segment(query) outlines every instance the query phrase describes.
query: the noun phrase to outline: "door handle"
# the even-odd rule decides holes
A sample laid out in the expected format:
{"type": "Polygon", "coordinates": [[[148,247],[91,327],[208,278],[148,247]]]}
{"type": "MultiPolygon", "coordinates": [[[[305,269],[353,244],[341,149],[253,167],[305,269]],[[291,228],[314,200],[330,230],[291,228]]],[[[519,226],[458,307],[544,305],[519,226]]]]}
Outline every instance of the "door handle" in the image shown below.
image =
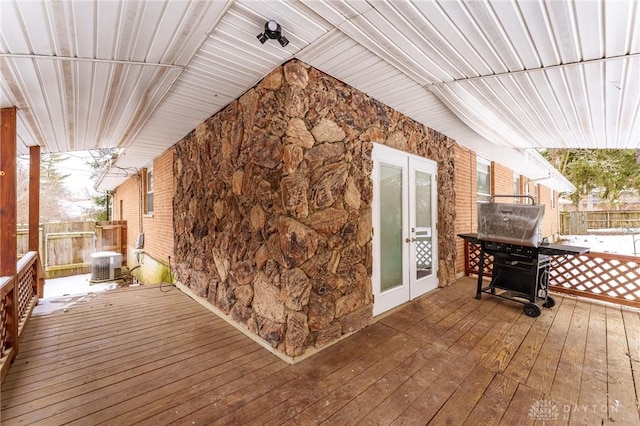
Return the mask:
{"type": "Polygon", "coordinates": [[[408,238],[408,236],[405,240],[406,243],[415,242],[418,240],[415,238],[408,238]]]}

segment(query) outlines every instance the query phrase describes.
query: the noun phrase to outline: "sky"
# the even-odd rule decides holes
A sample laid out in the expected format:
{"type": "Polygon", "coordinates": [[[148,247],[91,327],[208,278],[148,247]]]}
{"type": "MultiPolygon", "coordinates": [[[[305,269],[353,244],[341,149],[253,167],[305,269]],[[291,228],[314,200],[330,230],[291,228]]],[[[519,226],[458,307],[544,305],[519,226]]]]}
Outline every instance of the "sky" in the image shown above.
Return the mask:
{"type": "MultiPolygon", "coordinates": [[[[68,196],[58,201],[63,211],[71,217],[83,217],[87,210],[92,210],[95,206],[93,198],[101,194],[93,189],[94,181],[91,177],[92,173],[91,168],[87,163],[93,160],[88,151],[77,151],[62,154],[67,157],[64,161],[56,163],[55,167],[58,173],[62,175],[68,175],[62,180],[62,184],[66,187],[68,196]]],[[[23,171],[26,169],[28,174],[29,161],[28,156],[24,157],[19,157],[18,160],[23,171]]]]}
{"type": "Polygon", "coordinates": [[[73,195],[85,197],[87,189],[91,195],[96,195],[96,192],[93,188],[94,182],[91,178],[91,171],[86,162],[92,160],[87,151],[76,151],[78,152],[65,153],[69,158],[63,162],[60,163],[58,168],[61,173],[70,175],[64,182],[65,186],[71,191],[73,195]]]}
{"type": "MultiPolygon", "coordinates": [[[[69,153],[62,153],[69,158],[64,161],[57,164],[56,167],[60,174],[69,175],[63,182],[66,188],[70,191],[72,195],[85,198],[87,189],[92,196],[97,194],[93,188],[94,182],[91,178],[92,173],[87,162],[91,160],[91,157],[87,151],[77,151],[69,153]]],[[[28,168],[29,162],[28,156],[22,156],[17,159],[23,166],[28,168]]]]}

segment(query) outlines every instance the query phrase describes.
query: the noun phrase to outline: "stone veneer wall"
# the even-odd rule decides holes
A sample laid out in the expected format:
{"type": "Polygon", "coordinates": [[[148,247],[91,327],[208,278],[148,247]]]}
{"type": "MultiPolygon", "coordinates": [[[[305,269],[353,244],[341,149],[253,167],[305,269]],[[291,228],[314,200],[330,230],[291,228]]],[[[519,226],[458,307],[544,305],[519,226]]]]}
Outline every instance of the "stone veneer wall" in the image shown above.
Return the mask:
{"type": "Polygon", "coordinates": [[[178,280],[282,352],[295,358],[311,347],[321,347],[369,324],[372,319],[372,249],[371,236],[372,168],[371,151],[373,142],[379,142],[438,161],[439,221],[439,278],[441,287],[455,280],[455,262],[453,164],[454,142],[337,80],[297,60],[292,60],[272,72],[255,87],[199,126],[176,145],[174,168],[176,191],[174,201],[175,275],[178,280]]]}

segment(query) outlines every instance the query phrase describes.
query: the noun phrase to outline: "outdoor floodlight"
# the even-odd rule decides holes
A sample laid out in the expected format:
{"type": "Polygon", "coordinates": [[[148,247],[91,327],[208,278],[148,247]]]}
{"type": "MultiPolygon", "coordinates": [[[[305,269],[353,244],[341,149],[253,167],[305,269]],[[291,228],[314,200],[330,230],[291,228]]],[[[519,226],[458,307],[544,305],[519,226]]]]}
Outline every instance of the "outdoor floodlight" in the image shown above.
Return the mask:
{"type": "Polygon", "coordinates": [[[265,23],[264,32],[259,34],[257,37],[259,41],[263,44],[269,39],[274,39],[278,41],[282,47],[288,46],[289,40],[281,34],[281,26],[274,20],[270,20],[265,23]]]}

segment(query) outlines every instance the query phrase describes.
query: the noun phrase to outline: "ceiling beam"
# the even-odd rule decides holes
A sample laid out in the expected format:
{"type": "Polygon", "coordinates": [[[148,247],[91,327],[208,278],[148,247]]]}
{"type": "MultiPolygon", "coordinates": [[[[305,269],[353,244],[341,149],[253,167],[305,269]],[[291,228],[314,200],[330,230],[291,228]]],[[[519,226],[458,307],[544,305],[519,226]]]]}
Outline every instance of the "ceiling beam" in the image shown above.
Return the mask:
{"type": "Polygon", "coordinates": [[[0,53],[0,58],[29,59],[44,59],[62,61],[72,61],[83,62],[100,63],[117,64],[132,65],[151,66],[167,68],[182,69],[185,67],[179,65],[159,63],[154,63],[138,61],[102,59],[94,58],[72,57],[66,56],[31,54],[20,54],[0,53]]]}
{"type": "Polygon", "coordinates": [[[534,72],[565,68],[574,66],[604,62],[617,60],[632,59],[630,58],[640,57],[640,53],[635,53],[631,54],[628,54],[602,58],[580,61],[561,64],[549,66],[545,66],[514,71],[510,71],[464,78],[441,82],[424,84],[423,87],[427,88],[437,86],[444,86],[455,83],[465,82],[490,78],[504,76],[510,76],[520,74],[525,74],[534,72]]]}

